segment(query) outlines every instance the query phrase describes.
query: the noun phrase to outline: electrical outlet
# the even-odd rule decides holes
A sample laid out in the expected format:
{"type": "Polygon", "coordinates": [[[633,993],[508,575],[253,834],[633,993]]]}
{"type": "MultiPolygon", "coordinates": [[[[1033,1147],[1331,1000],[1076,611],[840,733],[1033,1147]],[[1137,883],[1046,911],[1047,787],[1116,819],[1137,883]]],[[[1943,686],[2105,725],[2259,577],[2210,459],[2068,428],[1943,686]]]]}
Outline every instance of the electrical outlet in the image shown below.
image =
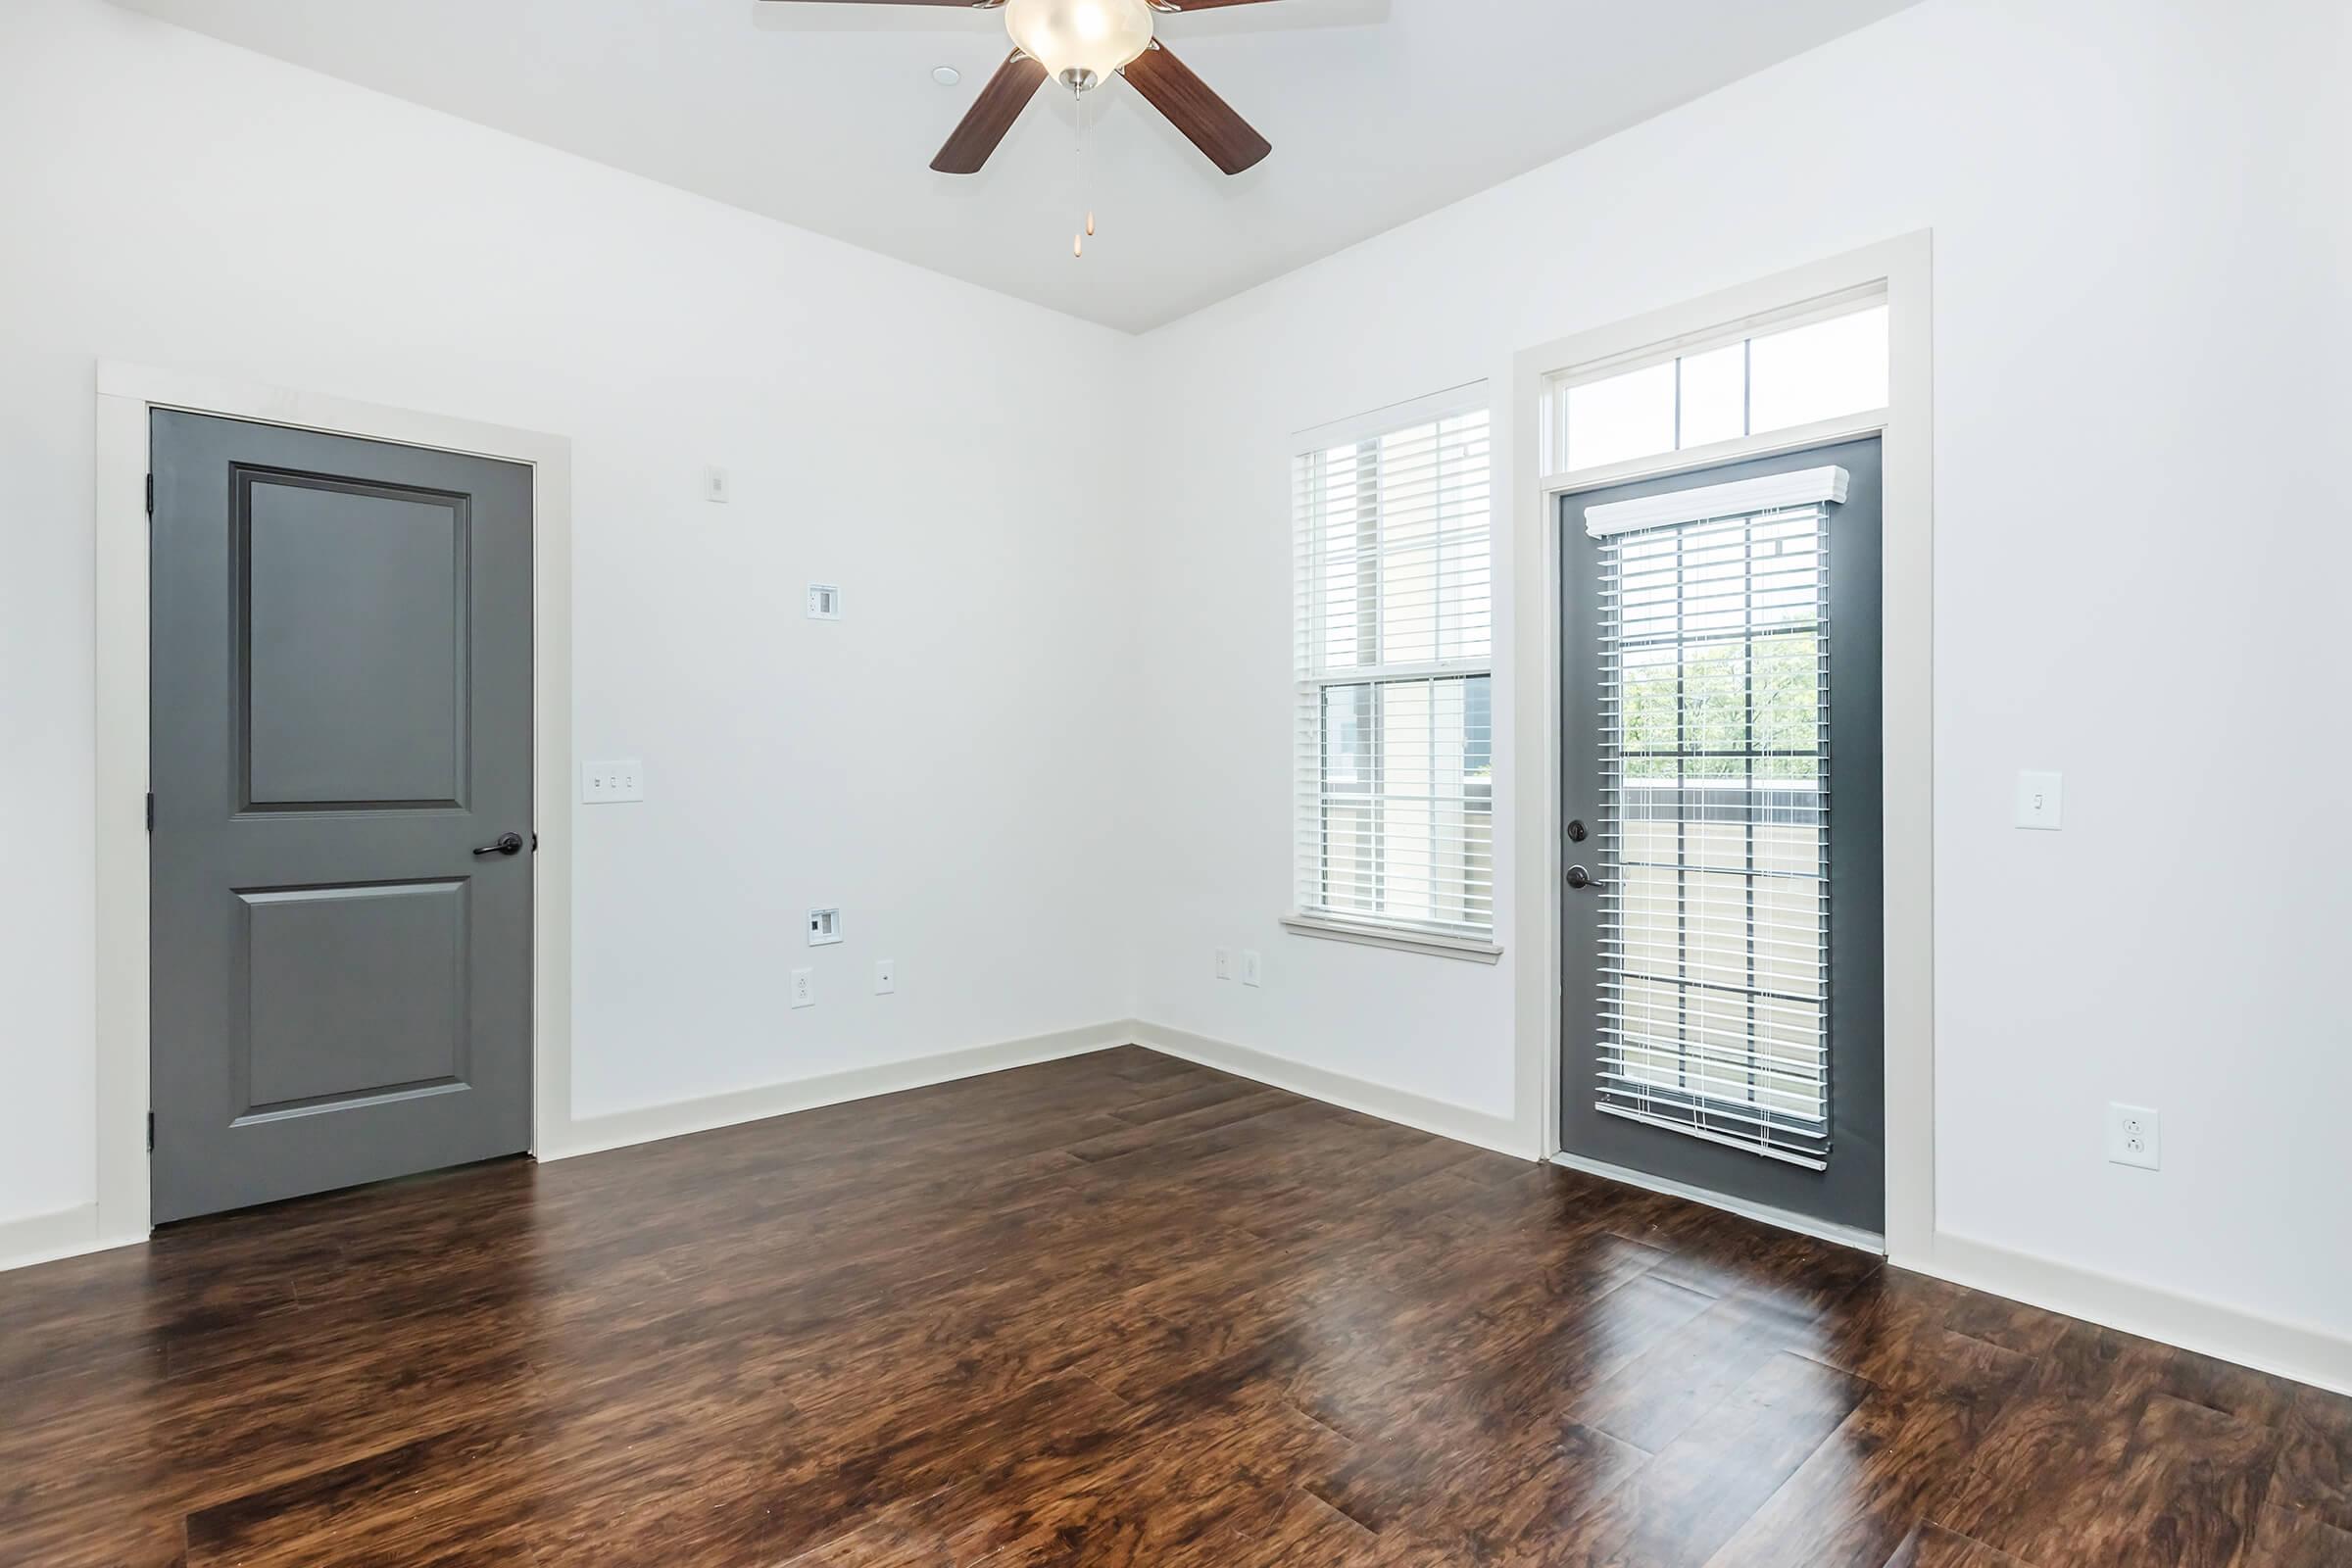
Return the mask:
{"type": "Polygon", "coordinates": [[[796,1009],[814,1005],[813,981],[813,970],[809,968],[800,968],[789,971],[789,1005],[796,1009]]]}
{"type": "Polygon", "coordinates": [[[1214,951],[1214,974],[1218,980],[1229,980],[1232,976],[1232,962],[1230,950],[1220,948],[1214,951]]]}
{"type": "Polygon", "coordinates": [[[827,584],[810,584],[808,588],[808,618],[833,620],[842,619],[842,594],[839,586],[827,584]]]}
{"type": "Polygon", "coordinates": [[[873,987],[875,995],[884,996],[895,994],[896,987],[895,974],[895,959],[876,959],[873,968],[873,987]]]}
{"type": "Polygon", "coordinates": [[[585,804],[610,804],[641,802],[645,799],[645,773],[643,763],[636,760],[587,761],[581,768],[581,801],[585,804]]]}
{"type": "Polygon", "coordinates": [[[2157,1170],[2161,1165],[2160,1115],[2154,1108],[2110,1102],[2107,1113],[2107,1155],[2110,1162],[2157,1170]]]}
{"type": "Polygon", "coordinates": [[[1242,955],[1242,984],[1250,987],[1260,986],[1261,976],[1261,963],[1260,955],[1254,951],[1245,951],[1242,955]]]}
{"type": "Polygon", "coordinates": [[[2025,771],[2017,775],[2016,826],[2022,829],[2056,831],[2062,829],[2063,804],[2063,775],[2055,772],[2025,771]]]}
{"type": "Polygon", "coordinates": [[[811,947],[840,944],[844,939],[842,912],[838,907],[812,909],[808,912],[808,945],[811,947]]]}

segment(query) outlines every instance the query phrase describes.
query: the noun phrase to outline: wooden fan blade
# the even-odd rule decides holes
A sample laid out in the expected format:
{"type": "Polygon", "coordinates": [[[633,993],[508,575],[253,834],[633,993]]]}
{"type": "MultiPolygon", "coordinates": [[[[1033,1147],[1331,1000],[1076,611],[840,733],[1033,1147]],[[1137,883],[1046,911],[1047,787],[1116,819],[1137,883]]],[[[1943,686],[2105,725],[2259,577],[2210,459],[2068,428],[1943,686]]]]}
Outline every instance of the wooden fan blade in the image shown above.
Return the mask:
{"type": "Polygon", "coordinates": [[[1009,130],[1047,77],[1044,66],[1015,50],[998,70],[930,166],[939,172],[965,174],[978,172],[1009,130]]]}
{"type": "Polygon", "coordinates": [[[1262,161],[1271,151],[1271,145],[1170,51],[1156,41],[1121,72],[1143,96],[1227,174],[1239,174],[1262,161]]]}

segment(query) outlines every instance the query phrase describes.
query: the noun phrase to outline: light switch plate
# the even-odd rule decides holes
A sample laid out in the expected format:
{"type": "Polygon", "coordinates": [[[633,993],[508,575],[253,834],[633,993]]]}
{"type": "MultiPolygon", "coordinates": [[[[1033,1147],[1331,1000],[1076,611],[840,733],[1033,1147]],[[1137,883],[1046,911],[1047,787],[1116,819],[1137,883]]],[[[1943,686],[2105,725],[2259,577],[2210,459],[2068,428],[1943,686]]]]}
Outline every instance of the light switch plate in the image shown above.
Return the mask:
{"type": "Polygon", "coordinates": [[[813,985],[813,970],[809,968],[800,968],[789,971],[789,1006],[796,1009],[808,1007],[814,1005],[813,985]]]}
{"type": "Polygon", "coordinates": [[[2063,775],[2057,772],[2022,771],[2017,775],[2016,826],[2025,829],[2056,831],[2062,828],[2063,803],[2063,775]]]}
{"type": "Polygon", "coordinates": [[[1250,987],[1256,987],[1260,985],[1262,972],[1260,954],[1254,951],[1246,951],[1241,955],[1242,962],[1241,976],[1243,984],[1250,987]]]}
{"type": "Polygon", "coordinates": [[[839,907],[809,909],[808,920],[808,946],[839,945],[844,939],[842,912],[839,907]]]}
{"type": "Polygon", "coordinates": [[[582,763],[580,800],[585,804],[614,804],[644,801],[645,797],[645,771],[642,762],[631,760],[582,763]]]}
{"type": "Polygon", "coordinates": [[[807,616],[812,619],[837,620],[842,618],[842,597],[840,588],[836,585],[811,583],[808,588],[807,616]]]}
{"type": "Polygon", "coordinates": [[[711,466],[706,470],[704,495],[707,501],[715,504],[727,504],[731,499],[731,481],[728,471],[724,467],[711,466]]]}

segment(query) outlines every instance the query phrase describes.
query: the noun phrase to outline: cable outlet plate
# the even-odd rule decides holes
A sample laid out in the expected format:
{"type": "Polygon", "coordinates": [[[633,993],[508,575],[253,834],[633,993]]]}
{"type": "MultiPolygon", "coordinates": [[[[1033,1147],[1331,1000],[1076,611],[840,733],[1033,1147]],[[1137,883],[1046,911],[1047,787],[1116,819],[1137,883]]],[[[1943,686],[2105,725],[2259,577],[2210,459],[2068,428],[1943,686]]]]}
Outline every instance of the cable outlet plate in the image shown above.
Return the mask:
{"type": "Polygon", "coordinates": [[[2153,1170],[2161,1167],[2160,1112],[2148,1107],[2114,1102],[2109,1104],[2107,1116],[2107,1155],[2110,1162],[2153,1170]]]}

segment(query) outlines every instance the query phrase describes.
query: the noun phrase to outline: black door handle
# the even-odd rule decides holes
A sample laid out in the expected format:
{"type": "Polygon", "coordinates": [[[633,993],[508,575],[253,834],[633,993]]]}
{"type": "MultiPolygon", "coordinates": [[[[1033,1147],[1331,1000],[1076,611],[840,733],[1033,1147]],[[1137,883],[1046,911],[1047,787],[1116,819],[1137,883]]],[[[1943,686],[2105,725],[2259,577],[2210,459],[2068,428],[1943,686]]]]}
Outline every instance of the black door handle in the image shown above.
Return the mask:
{"type": "Polygon", "coordinates": [[[1566,870],[1565,877],[1568,886],[1573,889],[1580,890],[1598,886],[1585,866],[1573,865],[1566,870]]]}
{"type": "Polygon", "coordinates": [[[520,834],[511,831],[504,834],[493,844],[474,848],[471,853],[475,858],[486,857],[494,854],[511,857],[518,854],[524,848],[524,842],[520,834]]]}

